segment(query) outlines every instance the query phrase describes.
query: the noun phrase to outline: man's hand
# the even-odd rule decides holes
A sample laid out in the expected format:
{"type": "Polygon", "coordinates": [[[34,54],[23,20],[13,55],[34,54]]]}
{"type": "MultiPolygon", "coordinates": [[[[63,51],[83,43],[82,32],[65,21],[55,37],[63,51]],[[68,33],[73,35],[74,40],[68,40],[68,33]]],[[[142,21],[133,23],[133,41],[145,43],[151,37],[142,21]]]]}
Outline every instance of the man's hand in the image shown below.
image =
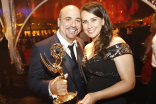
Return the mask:
{"type": "Polygon", "coordinates": [[[60,77],[55,77],[57,78],[53,79],[54,80],[50,82],[50,90],[52,94],[61,95],[65,95],[67,92],[67,82],[66,78],[68,77],[68,74],[65,74],[65,79],[61,79],[60,77]]]}

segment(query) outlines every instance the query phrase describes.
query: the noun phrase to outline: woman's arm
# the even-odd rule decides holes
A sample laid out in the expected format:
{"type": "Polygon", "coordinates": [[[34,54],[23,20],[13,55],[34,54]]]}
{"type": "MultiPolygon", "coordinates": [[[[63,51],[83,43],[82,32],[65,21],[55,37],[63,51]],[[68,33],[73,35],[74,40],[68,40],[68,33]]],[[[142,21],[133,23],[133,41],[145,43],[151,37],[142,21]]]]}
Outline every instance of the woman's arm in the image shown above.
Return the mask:
{"type": "MultiPolygon", "coordinates": [[[[100,91],[99,91],[92,93],[87,94],[83,100],[82,99],[82,104],[93,104],[97,101],[102,99],[106,99],[114,97],[120,95],[129,91],[134,88],[135,84],[135,76],[134,67],[133,56],[130,54],[124,54],[126,55],[119,56],[115,58],[114,59],[115,64],[121,79],[122,80],[117,83],[107,88],[100,91]]],[[[119,42],[120,44],[120,41],[119,42]]]]}

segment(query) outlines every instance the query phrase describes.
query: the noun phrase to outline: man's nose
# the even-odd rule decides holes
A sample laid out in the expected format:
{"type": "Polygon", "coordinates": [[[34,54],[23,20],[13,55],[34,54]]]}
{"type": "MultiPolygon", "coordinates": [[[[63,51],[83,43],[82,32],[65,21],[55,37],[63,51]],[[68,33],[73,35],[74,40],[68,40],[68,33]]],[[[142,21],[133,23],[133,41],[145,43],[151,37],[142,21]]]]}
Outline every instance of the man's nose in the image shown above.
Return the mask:
{"type": "Polygon", "coordinates": [[[76,26],[76,21],[72,21],[71,26],[74,27],[76,26]]]}

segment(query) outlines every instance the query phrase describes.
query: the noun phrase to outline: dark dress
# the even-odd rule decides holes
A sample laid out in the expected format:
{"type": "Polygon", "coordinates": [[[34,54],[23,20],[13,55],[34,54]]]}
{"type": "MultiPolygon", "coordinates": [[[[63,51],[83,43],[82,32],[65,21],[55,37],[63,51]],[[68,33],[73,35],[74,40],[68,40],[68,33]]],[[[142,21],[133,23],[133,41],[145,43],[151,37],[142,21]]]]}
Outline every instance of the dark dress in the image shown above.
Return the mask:
{"type": "MultiPolygon", "coordinates": [[[[106,54],[106,58],[102,58],[99,54],[95,55],[95,56],[88,60],[85,54],[83,61],[83,68],[87,78],[87,91],[88,93],[92,92],[96,92],[97,91],[102,90],[111,86],[120,81],[121,81],[120,77],[119,75],[114,61],[113,58],[126,54],[132,54],[132,52],[128,44],[124,43],[121,43],[114,45],[108,48],[108,53],[106,54]]],[[[113,98],[101,100],[96,102],[96,104],[126,104],[126,101],[124,95],[121,95],[113,98]]]]}

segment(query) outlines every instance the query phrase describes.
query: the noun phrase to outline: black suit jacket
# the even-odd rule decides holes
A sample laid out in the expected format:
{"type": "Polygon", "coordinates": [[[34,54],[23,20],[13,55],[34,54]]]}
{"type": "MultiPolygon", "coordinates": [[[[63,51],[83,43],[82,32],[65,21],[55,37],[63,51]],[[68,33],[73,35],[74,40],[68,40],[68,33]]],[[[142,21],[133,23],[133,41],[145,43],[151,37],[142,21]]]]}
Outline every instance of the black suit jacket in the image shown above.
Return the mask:
{"type": "MultiPolygon", "coordinates": [[[[58,38],[56,34],[54,34],[54,35],[44,40],[33,45],[31,52],[30,59],[28,75],[28,87],[36,93],[44,98],[46,98],[47,101],[51,99],[52,101],[52,99],[49,95],[48,86],[50,81],[59,75],[57,74],[56,74],[51,71],[49,71],[43,63],[40,56],[40,52],[41,53],[43,57],[45,52],[47,58],[51,61],[49,62],[54,63],[55,61],[55,59],[51,56],[50,49],[52,45],[59,42],[58,38]]],[[[67,57],[67,54],[63,59],[61,66],[63,67],[63,69],[64,73],[68,73],[68,83],[70,83],[71,84],[67,86],[71,89],[69,89],[67,90],[73,89],[71,90],[77,89],[74,83],[75,79],[74,80],[74,76],[72,72],[71,66],[67,57]]],[[[84,77],[83,74],[84,76],[81,66],[83,54],[84,43],[80,38],[76,38],[78,45],[78,64],[81,72],[82,77],[84,77]]]]}
{"type": "MultiPolygon", "coordinates": [[[[7,70],[11,70],[11,66],[10,63],[11,61],[8,48],[8,41],[4,36],[2,40],[0,43],[0,70],[2,71],[7,70]]],[[[3,71],[3,73],[4,73],[4,72],[3,71]]]]}

